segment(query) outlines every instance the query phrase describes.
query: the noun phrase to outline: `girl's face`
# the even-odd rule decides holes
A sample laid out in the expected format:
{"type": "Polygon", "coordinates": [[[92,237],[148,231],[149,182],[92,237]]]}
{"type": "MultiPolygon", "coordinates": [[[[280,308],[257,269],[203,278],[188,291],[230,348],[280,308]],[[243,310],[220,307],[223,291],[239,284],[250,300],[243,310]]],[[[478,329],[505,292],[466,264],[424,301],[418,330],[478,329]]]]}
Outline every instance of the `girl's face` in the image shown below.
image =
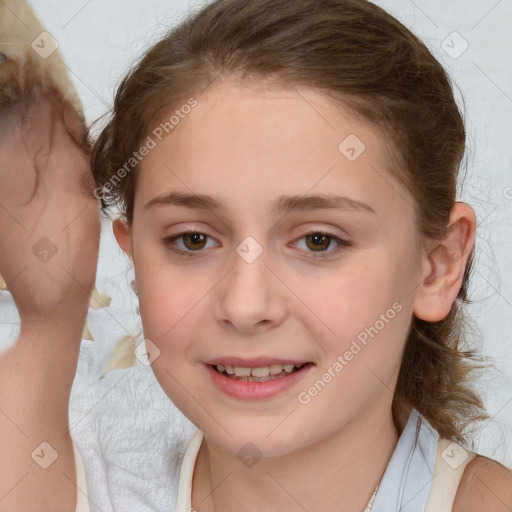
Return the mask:
{"type": "Polygon", "coordinates": [[[192,422],[219,445],[236,454],[248,441],[264,456],[281,455],[305,447],[335,432],[371,406],[390,411],[401,356],[417,301],[417,289],[428,269],[417,255],[413,200],[404,187],[390,176],[383,138],[372,126],[357,120],[311,89],[269,89],[246,87],[225,81],[195,97],[196,107],[182,109],[178,124],[161,141],[151,133],[156,145],[144,158],[137,184],[129,252],[133,258],[144,333],[153,371],[164,391],[192,422]],[[253,374],[279,373],[284,376],[247,380],[248,368],[258,368],[253,374]],[[238,366],[234,379],[213,368],[218,364],[220,370],[238,366]],[[298,370],[290,372],[291,364],[304,365],[298,370]]]}

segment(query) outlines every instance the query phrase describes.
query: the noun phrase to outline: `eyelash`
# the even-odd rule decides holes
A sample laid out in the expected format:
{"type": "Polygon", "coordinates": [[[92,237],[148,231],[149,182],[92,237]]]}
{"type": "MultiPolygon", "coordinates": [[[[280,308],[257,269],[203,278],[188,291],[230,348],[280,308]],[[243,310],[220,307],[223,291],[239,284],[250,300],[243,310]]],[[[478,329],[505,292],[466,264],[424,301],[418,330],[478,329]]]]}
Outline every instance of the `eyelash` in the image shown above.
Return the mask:
{"type": "MultiPolygon", "coordinates": [[[[314,230],[303,234],[299,241],[310,235],[316,234],[325,236],[336,242],[338,245],[334,250],[328,251],[322,251],[317,253],[314,251],[307,251],[314,254],[314,258],[325,258],[330,257],[334,254],[336,254],[344,249],[351,247],[352,243],[346,240],[340,238],[332,234],[316,230],[314,230]]],[[[203,250],[199,249],[195,251],[179,249],[175,247],[174,241],[184,237],[184,235],[198,234],[206,236],[207,239],[212,239],[207,234],[197,231],[186,231],[167,237],[162,240],[164,246],[169,250],[175,253],[180,257],[187,258],[194,257],[196,252],[199,253],[203,250]]]]}

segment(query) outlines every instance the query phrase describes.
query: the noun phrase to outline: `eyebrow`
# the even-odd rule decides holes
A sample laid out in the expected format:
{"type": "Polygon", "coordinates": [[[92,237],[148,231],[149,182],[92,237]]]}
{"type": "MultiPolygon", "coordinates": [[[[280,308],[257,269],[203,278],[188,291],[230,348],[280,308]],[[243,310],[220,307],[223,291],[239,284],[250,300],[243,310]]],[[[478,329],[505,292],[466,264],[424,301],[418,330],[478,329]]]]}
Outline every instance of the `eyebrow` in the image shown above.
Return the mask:
{"type": "MultiPolygon", "coordinates": [[[[348,211],[356,211],[376,214],[375,210],[368,205],[357,200],[346,197],[328,194],[320,195],[294,195],[290,196],[284,195],[279,196],[273,204],[272,211],[276,214],[286,214],[292,211],[308,211],[324,209],[340,209],[348,211]]],[[[227,211],[227,204],[216,196],[201,194],[192,194],[177,192],[171,192],[153,198],[144,205],[143,210],[145,211],[156,207],[173,206],[179,206],[208,211],[227,211]]]]}

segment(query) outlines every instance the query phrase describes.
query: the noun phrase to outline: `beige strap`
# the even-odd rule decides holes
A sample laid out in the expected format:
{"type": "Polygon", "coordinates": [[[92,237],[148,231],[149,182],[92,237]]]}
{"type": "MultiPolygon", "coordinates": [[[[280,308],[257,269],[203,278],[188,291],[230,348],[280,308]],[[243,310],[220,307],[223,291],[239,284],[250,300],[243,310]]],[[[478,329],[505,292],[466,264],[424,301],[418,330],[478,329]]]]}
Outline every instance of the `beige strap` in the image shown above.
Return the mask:
{"type": "Polygon", "coordinates": [[[75,512],[90,512],[87,485],[84,467],[82,459],[78,449],[73,442],[73,447],[75,459],[76,471],[77,493],[77,503],[76,507],[75,512]]]}
{"type": "Polygon", "coordinates": [[[433,480],[429,496],[426,505],[425,512],[451,512],[459,484],[467,464],[477,455],[475,453],[464,448],[459,444],[440,437],[438,441],[436,460],[433,480]]]}
{"type": "Polygon", "coordinates": [[[175,510],[177,512],[191,512],[195,510],[192,506],[192,487],[194,470],[198,454],[204,438],[203,432],[198,429],[197,428],[194,434],[188,445],[184,454],[181,466],[178,487],[178,492],[175,510]]]}

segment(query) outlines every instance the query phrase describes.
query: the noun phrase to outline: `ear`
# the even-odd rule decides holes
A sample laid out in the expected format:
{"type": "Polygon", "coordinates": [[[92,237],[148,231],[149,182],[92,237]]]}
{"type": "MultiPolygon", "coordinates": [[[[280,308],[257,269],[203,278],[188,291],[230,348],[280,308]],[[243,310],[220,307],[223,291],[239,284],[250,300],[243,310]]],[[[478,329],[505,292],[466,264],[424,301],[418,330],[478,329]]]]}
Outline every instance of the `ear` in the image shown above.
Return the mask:
{"type": "Polygon", "coordinates": [[[413,310],[415,315],[420,319],[431,322],[436,322],[446,318],[461,288],[467,262],[474,247],[476,228],[476,217],[472,208],[465,203],[457,202],[452,208],[447,233],[443,239],[434,243],[425,262],[426,271],[422,276],[422,281],[416,292],[413,310]]]}
{"type": "Polygon", "coordinates": [[[130,229],[125,220],[121,217],[113,221],[112,227],[113,229],[114,235],[120,248],[131,258],[132,256],[132,249],[131,244],[130,229]]]}

